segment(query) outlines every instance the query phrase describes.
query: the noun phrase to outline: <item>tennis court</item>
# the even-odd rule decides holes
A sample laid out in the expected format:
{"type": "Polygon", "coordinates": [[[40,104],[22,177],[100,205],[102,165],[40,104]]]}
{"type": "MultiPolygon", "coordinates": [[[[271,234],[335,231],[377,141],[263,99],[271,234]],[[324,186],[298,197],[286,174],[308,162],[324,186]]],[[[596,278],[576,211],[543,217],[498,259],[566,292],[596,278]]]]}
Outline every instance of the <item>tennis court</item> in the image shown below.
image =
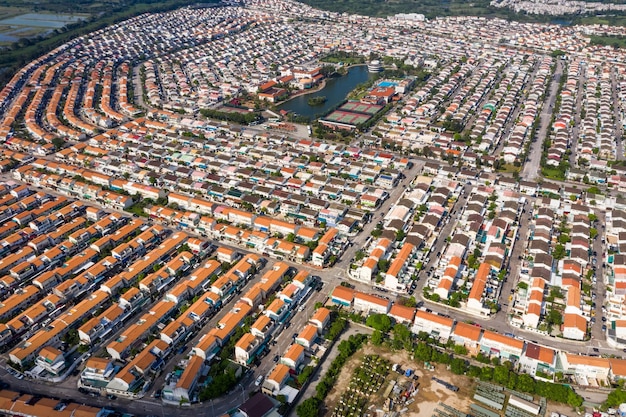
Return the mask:
{"type": "Polygon", "coordinates": [[[382,106],[374,104],[363,103],[358,101],[349,101],[339,108],[339,110],[344,111],[363,113],[371,115],[375,114],[383,108],[382,106]]]}
{"type": "Polygon", "coordinates": [[[354,125],[365,123],[370,117],[366,115],[362,114],[348,112],[346,111],[336,110],[325,119],[332,121],[354,125]]]}

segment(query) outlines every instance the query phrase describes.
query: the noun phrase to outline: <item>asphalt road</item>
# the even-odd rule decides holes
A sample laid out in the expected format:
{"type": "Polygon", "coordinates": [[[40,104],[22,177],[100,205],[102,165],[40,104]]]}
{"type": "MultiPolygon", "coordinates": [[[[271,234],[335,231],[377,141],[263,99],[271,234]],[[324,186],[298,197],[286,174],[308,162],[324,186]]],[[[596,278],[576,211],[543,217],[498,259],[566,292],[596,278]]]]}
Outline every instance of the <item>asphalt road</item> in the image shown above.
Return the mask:
{"type": "Polygon", "coordinates": [[[521,178],[529,181],[537,179],[541,172],[540,167],[541,157],[544,139],[546,139],[557,95],[559,83],[563,72],[563,64],[561,59],[557,59],[555,72],[550,81],[549,92],[541,108],[539,130],[537,133],[535,142],[531,144],[527,158],[524,164],[524,168],[521,173],[521,178]]]}

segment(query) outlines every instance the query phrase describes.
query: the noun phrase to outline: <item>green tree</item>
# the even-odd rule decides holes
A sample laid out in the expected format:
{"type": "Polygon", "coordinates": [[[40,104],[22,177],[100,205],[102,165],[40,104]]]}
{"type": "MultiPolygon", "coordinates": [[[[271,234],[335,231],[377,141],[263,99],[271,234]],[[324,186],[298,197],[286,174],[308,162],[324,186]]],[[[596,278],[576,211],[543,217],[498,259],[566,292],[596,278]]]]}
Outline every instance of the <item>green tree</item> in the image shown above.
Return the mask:
{"type": "Polygon", "coordinates": [[[466,372],[468,367],[467,362],[466,360],[459,358],[455,358],[451,361],[450,366],[450,368],[451,372],[458,375],[462,375],[466,372]]]}
{"type": "Polygon", "coordinates": [[[415,358],[424,362],[430,361],[432,356],[433,350],[434,349],[425,343],[419,343],[416,348],[414,352],[414,356],[415,358]]]}
{"type": "Polygon", "coordinates": [[[58,150],[62,149],[65,145],[66,141],[59,137],[54,137],[52,140],[52,144],[53,144],[56,150],[58,150]]]}
{"type": "Polygon", "coordinates": [[[500,365],[495,367],[493,375],[493,381],[499,384],[503,385],[507,384],[508,380],[509,380],[510,372],[509,368],[503,365],[500,365]]]}
{"type": "Polygon", "coordinates": [[[341,317],[337,317],[333,322],[330,327],[326,337],[329,340],[335,340],[342,333],[345,328],[347,324],[346,320],[341,317]]]}
{"type": "Polygon", "coordinates": [[[394,344],[397,344],[398,348],[404,347],[410,350],[412,342],[411,336],[411,332],[409,330],[405,325],[398,323],[393,328],[393,332],[394,344]]]}
{"type": "Polygon", "coordinates": [[[530,375],[526,374],[522,374],[518,376],[516,386],[516,390],[523,392],[530,393],[535,393],[535,381],[530,375]]]}
{"type": "Polygon", "coordinates": [[[489,366],[486,366],[482,368],[481,372],[480,379],[484,381],[491,381],[493,378],[494,368],[493,368],[489,366]]]}
{"type": "Polygon", "coordinates": [[[455,344],[453,349],[455,353],[456,354],[461,355],[465,355],[468,353],[468,349],[463,345],[457,345],[455,344]]]}
{"type": "Polygon", "coordinates": [[[608,394],[606,402],[603,404],[607,407],[617,407],[621,404],[626,402],[626,392],[623,388],[619,387],[608,394]]]}
{"type": "Polygon", "coordinates": [[[468,370],[467,372],[468,376],[473,377],[471,378],[476,378],[480,377],[481,373],[481,368],[477,366],[473,365],[470,365],[468,370]]]}
{"type": "Polygon", "coordinates": [[[561,313],[557,310],[551,309],[548,313],[546,317],[546,321],[548,325],[561,325],[563,322],[563,318],[561,313]]]}
{"type": "Polygon", "coordinates": [[[301,402],[301,404],[297,406],[296,411],[298,417],[318,417],[321,404],[321,401],[316,397],[311,397],[301,402]]]}
{"type": "Polygon", "coordinates": [[[566,252],[565,247],[561,244],[557,244],[554,249],[552,253],[552,255],[555,260],[559,260],[564,258],[566,256],[566,252]]]}
{"type": "Polygon", "coordinates": [[[392,325],[391,319],[385,314],[371,314],[366,321],[366,325],[382,332],[386,333],[391,329],[392,325]]]}
{"type": "Polygon", "coordinates": [[[309,365],[305,367],[297,377],[298,384],[301,386],[306,382],[315,369],[314,367],[309,365]]]}
{"type": "Polygon", "coordinates": [[[405,302],[404,305],[408,307],[416,307],[417,303],[417,302],[414,296],[410,296],[405,302]]]}
{"type": "Polygon", "coordinates": [[[378,330],[375,330],[372,334],[371,338],[372,344],[376,345],[374,346],[379,346],[382,344],[384,336],[382,332],[378,330]]]}

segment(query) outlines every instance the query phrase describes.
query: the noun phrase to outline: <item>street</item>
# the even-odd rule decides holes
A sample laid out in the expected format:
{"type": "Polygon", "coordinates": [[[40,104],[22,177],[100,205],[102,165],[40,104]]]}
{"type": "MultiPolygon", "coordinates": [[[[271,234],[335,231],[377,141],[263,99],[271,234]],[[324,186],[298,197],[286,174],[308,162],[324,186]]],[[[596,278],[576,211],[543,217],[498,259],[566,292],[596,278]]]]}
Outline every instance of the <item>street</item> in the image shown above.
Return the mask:
{"type": "Polygon", "coordinates": [[[536,134],[536,140],[530,146],[529,152],[522,171],[520,177],[525,180],[529,181],[536,180],[539,176],[541,172],[540,165],[543,148],[543,144],[551,127],[550,123],[553,113],[553,108],[556,101],[559,83],[563,73],[563,63],[561,59],[557,59],[555,71],[548,88],[549,93],[541,108],[539,130],[536,134]]]}

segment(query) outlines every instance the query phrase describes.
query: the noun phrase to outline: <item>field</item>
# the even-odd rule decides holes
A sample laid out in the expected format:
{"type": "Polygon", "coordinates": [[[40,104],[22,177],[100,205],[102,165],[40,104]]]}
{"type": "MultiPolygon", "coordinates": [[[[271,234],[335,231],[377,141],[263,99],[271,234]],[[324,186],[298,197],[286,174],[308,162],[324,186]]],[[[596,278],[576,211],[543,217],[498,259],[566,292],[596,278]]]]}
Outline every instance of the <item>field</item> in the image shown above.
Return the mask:
{"type": "MultiPolygon", "coordinates": [[[[341,396],[352,380],[354,372],[362,366],[366,355],[377,355],[393,364],[399,364],[404,369],[411,368],[418,377],[417,381],[419,392],[413,397],[414,401],[406,407],[407,411],[401,415],[409,417],[432,416],[440,401],[459,410],[468,411],[475,384],[469,378],[452,374],[444,365],[435,365],[435,370],[427,370],[410,359],[405,351],[395,352],[388,349],[368,345],[350,359],[343,368],[333,390],[328,395],[325,402],[325,407],[328,416],[340,402],[341,396]],[[455,393],[448,390],[439,384],[431,380],[432,376],[436,376],[459,387],[459,391],[455,393]]],[[[398,384],[405,385],[410,380],[396,372],[389,371],[380,389],[368,397],[367,404],[363,407],[367,408],[373,405],[372,410],[376,408],[383,409],[385,402],[383,394],[391,381],[396,380],[398,384]]]]}
{"type": "Polygon", "coordinates": [[[341,111],[353,112],[364,113],[372,115],[375,114],[383,108],[383,107],[379,105],[363,103],[356,101],[348,101],[338,109],[341,111]]]}

